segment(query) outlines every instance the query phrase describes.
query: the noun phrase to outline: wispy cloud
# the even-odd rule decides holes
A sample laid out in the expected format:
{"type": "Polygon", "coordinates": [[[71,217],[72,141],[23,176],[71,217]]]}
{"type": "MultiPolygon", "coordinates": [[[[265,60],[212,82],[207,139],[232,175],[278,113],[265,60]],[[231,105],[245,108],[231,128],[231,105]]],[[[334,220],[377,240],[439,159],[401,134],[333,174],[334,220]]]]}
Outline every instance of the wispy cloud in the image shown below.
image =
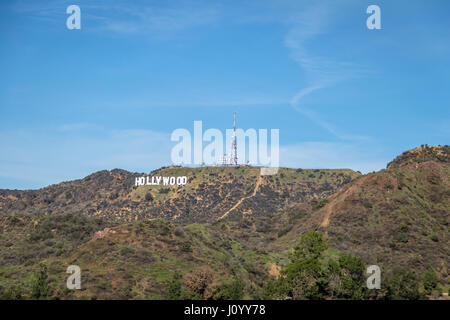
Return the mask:
{"type": "MultiPolygon", "coordinates": [[[[156,35],[166,34],[213,23],[220,18],[220,5],[209,2],[200,2],[187,0],[158,2],[133,2],[121,0],[111,1],[106,0],[90,1],[81,0],[76,3],[81,9],[82,23],[84,30],[99,32],[103,31],[127,35],[144,33],[156,35]]],[[[19,0],[11,6],[13,10],[29,17],[56,23],[61,23],[67,16],[65,11],[66,7],[74,3],[67,0],[52,0],[44,3],[32,0],[19,0]]]]}
{"type": "MultiPolygon", "coordinates": [[[[213,23],[219,18],[219,11],[218,6],[203,3],[202,5],[188,2],[177,2],[161,7],[152,6],[146,7],[129,5],[108,7],[107,11],[114,11],[123,13],[123,18],[115,20],[108,20],[103,26],[104,30],[109,30],[117,32],[141,32],[162,31],[171,32],[196,27],[213,23]]],[[[104,13],[109,17],[109,12],[104,13]]]]}
{"type": "Polygon", "coordinates": [[[303,103],[303,98],[312,93],[335,85],[343,81],[360,77],[367,73],[367,68],[348,61],[338,61],[330,57],[316,54],[308,48],[308,42],[327,33],[335,22],[336,10],[342,10],[342,8],[338,8],[334,2],[324,1],[307,7],[297,14],[293,14],[288,23],[290,27],[284,41],[286,47],[290,49],[290,54],[292,59],[297,62],[304,73],[306,82],[306,86],[296,93],[291,100],[291,104],[294,109],[308,118],[316,124],[338,138],[343,140],[352,139],[360,140],[368,138],[363,136],[345,134],[341,132],[333,125],[324,120],[315,112],[307,108],[303,103]]]}
{"type": "MultiPolygon", "coordinates": [[[[335,28],[342,16],[339,12],[345,11],[345,3],[336,3],[336,1],[322,1],[312,4],[308,4],[300,11],[291,15],[287,22],[289,30],[284,40],[285,46],[290,49],[291,58],[298,63],[306,75],[306,79],[310,87],[326,87],[348,79],[360,77],[367,74],[368,70],[366,66],[359,65],[351,61],[341,61],[326,55],[321,55],[314,52],[309,48],[308,43],[316,38],[326,35],[335,28]]],[[[330,48],[329,52],[334,54],[337,48],[330,48]]]]}

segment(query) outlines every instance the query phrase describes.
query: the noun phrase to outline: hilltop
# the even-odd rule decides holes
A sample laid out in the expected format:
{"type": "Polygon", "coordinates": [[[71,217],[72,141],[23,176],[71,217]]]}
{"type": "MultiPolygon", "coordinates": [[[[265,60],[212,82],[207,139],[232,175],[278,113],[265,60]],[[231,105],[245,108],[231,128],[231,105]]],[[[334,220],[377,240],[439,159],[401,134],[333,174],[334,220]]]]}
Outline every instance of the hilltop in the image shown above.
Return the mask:
{"type": "Polygon", "coordinates": [[[23,191],[13,190],[0,190],[0,213],[9,215],[20,213],[36,215],[47,215],[64,213],[79,214],[95,217],[101,217],[110,221],[122,223],[151,218],[161,218],[173,220],[180,223],[186,223],[214,221],[221,218],[237,218],[246,215],[262,215],[273,213],[297,202],[323,198],[333,193],[340,187],[349,182],[361,174],[348,169],[335,170],[317,169],[312,170],[280,168],[275,176],[260,176],[260,168],[256,167],[242,166],[240,167],[201,167],[197,168],[175,167],[166,167],[153,171],[149,175],[170,176],[187,176],[188,182],[186,186],[134,186],[135,178],[144,174],[132,173],[124,170],[100,171],[90,175],[83,179],[61,183],[38,190],[23,191]]]}
{"type": "Polygon", "coordinates": [[[440,163],[450,163],[450,146],[447,145],[443,146],[433,146],[423,145],[420,147],[416,148],[406,151],[397,157],[387,165],[387,168],[390,169],[398,168],[409,164],[416,163],[416,164],[428,161],[432,161],[440,163]]]}

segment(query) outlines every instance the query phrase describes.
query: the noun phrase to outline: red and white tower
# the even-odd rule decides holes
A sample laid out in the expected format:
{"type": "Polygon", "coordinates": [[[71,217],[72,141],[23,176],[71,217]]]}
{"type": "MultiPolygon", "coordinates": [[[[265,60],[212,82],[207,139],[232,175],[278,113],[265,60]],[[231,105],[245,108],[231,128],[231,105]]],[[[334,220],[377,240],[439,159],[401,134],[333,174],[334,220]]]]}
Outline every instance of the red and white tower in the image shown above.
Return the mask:
{"type": "Polygon", "coordinates": [[[237,141],[236,132],[236,112],[234,112],[234,113],[233,132],[231,150],[230,159],[230,165],[238,166],[237,148],[236,139],[237,141]]]}

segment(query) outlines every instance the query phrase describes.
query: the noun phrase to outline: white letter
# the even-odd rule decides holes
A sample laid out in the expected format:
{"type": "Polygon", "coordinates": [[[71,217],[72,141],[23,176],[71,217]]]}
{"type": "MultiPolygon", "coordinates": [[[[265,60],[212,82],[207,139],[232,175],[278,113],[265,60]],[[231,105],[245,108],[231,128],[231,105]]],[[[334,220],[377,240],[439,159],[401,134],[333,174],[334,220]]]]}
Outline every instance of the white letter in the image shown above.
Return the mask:
{"type": "Polygon", "coordinates": [[[176,165],[185,164],[190,164],[191,160],[191,136],[188,130],[184,129],[177,129],[172,132],[171,137],[171,141],[180,141],[180,138],[182,138],[181,142],[173,147],[171,153],[171,158],[172,162],[176,165]],[[182,150],[182,156],[179,155],[182,150]]]}
{"type": "Polygon", "coordinates": [[[216,129],[209,129],[204,132],[203,140],[207,142],[212,141],[213,136],[215,140],[206,146],[203,152],[203,160],[205,164],[210,165],[218,163],[220,158],[223,153],[223,136],[220,130],[216,129]]]}
{"type": "Polygon", "coordinates": [[[81,11],[79,6],[77,5],[71,5],[67,7],[66,12],[67,14],[71,14],[72,15],[67,18],[66,25],[69,30],[76,29],[81,29],[81,11]]]}
{"type": "Polygon", "coordinates": [[[260,164],[265,165],[270,164],[270,167],[279,168],[279,129],[271,129],[271,149],[270,158],[267,154],[268,149],[267,144],[267,129],[259,129],[259,160],[260,164]]]}
{"type": "Polygon", "coordinates": [[[202,164],[202,137],[203,139],[202,130],[202,121],[194,121],[194,164],[202,164]]]}
{"type": "Polygon", "coordinates": [[[257,164],[257,144],[258,146],[257,138],[257,134],[255,129],[251,128],[244,132],[243,129],[236,129],[236,137],[237,151],[238,161],[241,163],[245,163],[246,158],[246,136],[249,140],[248,151],[248,161],[252,164],[257,164]]]}
{"type": "Polygon", "coordinates": [[[75,289],[81,289],[81,270],[79,266],[75,265],[70,265],[67,269],[66,273],[72,274],[68,277],[66,284],[68,289],[72,290],[75,289]]]}
{"type": "Polygon", "coordinates": [[[375,265],[372,265],[367,267],[367,274],[371,274],[370,275],[367,280],[366,284],[368,289],[380,289],[381,287],[381,272],[379,266],[375,265]]]}
{"type": "Polygon", "coordinates": [[[366,22],[367,28],[371,30],[376,29],[381,29],[381,11],[379,6],[375,5],[370,5],[367,9],[367,13],[369,14],[374,13],[370,16],[369,16],[366,22]]]}

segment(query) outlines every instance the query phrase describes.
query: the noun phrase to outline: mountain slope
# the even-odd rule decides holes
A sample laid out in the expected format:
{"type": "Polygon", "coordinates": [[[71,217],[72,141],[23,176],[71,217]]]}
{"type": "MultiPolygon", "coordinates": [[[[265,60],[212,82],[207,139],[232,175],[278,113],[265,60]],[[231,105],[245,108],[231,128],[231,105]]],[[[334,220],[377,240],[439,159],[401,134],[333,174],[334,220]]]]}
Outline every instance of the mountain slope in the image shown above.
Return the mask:
{"type": "MultiPolygon", "coordinates": [[[[117,225],[118,219],[103,219],[107,215],[79,214],[56,214],[58,205],[50,215],[11,214],[0,216],[0,296],[15,286],[21,287],[25,296],[32,290],[33,275],[42,261],[48,268],[50,289],[49,297],[56,298],[117,299],[153,299],[170,297],[169,282],[178,271],[189,286],[193,280],[208,276],[211,280],[201,298],[222,298],[221,292],[236,279],[242,281],[244,298],[259,298],[266,280],[278,276],[280,269],[288,263],[288,254],[301,235],[311,231],[317,231],[325,235],[330,248],[326,255],[333,256],[342,253],[350,253],[361,258],[366,265],[380,265],[382,273],[382,288],[386,285],[395,269],[400,268],[411,271],[419,278],[430,266],[438,273],[439,287],[448,289],[449,281],[448,271],[449,259],[450,167],[447,147],[422,147],[427,149],[407,152],[394,160],[394,164],[379,172],[357,177],[331,194],[328,184],[330,180],[337,185],[346,178],[343,172],[331,170],[302,170],[282,169],[277,176],[258,178],[256,168],[162,168],[158,175],[181,175],[190,170],[190,184],[184,189],[175,189],[161,193],[156,190],[168,187],[145,187],[124,189],[117,199],[135,202],[138,209],[145,205],[161,205],[166,210],[185,202],[184,206],[195,211],[194,219],[180,219],[168,214],[169,219],[142,219],[117,225]],[[72,263],[82,268],[82,291],[65,290],[66,269],[72,263]],[[196,223],[209,213],[215,218],[208,222],[196,223]],[[153,202],[144,199],[150,191],[153,202]],[[195,196],[197,201],[187,201],[189,195],[195,196]],[[300,202],[291,206],[293,199],[300,202]],[[233,193],[235,187],[239,192],[233,193]]],[[[117,177],[107,178],[119,172],[96,173],[108,182],[96,190],[103,199],[124,184],[114,182],[117,177]]],[[[86,195],[76,195],[84,201],[75,202],[78,206],[92,204],[86,195]]],[[[81,186],[96,184],[97,179],[75,182],[81,186]]],[[[3,191],[3,198],[14,195],[14,191],[3,191]]],[[[83,188],[89,195],[92,190],[83,188]]],[[[2,203],[14,203],[20,199],[2,203]]]]}
{"type": "Polygon", "coordinates": [[[361,257],[365,263],[377,265],[391,272],[394,267],[402,267],[420,274],[429,266],[433,267],[444,280],[448,281],[448,266],[450,262],[450,235],[449,231],[450,191],[449,177],[450,177],[449,149],[441,147],[423,147],[423,149],[405,153],[394,161],[395,165],[389,165],[387,170],[359,177],[328,198],[322,208],[314,210],[312,204],[302,203],[291,209],[291,214],[302,213],[305,217],[291,232],[292,243],[298,235],[309,230],[317,230],[327,235],[329,244],[335,249],[345,251],[361,257]],[[437,161],[422,161],[422,151],[430,156],[437,161]],[[414,162],[410,154],[417,154],[421,157],[414,162]]]}
{"type": "Polygon", "coordinates": [[[11,214],[24,213],[38,215],[45,215],[63,213],[81,214],[89,216],[100,217],[119,223],[134,221],[149,218],[159,218],[170,219],[182,223],[214,221],[222,217],[229,219],[251,214],[262,215],[275,212],[293,203],[328,196],[360,174],[351,170],[309,170],[280,168],[278,174],[273,176],[259,176],[260,168],[244,166],[240,167],[203,167],[199,168],[167,167],[152,171],[151,176],[187,176],[188,182],[184,187],[159,185],[134,187],[135,178],[143,175],[122,170],[101,171],[79,180],[65,182],[38,190],[23,191],[11,190],[0,190],[0,214],[11,214]]]}

